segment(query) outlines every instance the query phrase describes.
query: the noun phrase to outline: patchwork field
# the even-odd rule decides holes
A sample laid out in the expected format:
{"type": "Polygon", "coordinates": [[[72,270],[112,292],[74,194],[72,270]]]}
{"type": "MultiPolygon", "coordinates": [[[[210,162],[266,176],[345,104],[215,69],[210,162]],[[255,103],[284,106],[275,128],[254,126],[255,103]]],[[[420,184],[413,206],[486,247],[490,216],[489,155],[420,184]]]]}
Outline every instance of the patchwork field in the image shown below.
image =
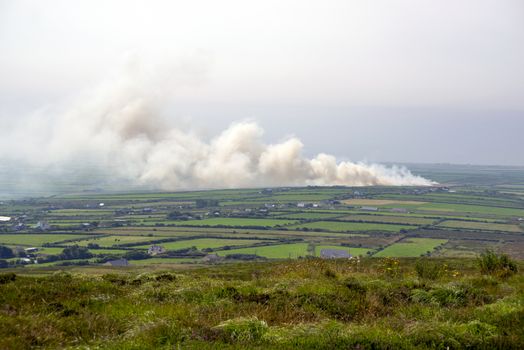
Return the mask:
{"type": "Polygon", "coordinates": [[[498,231],[507,232],[524,232],[524,230],[520,226],[512,224],[482,223],[484,222],[454,221],[445,221],[437,225],[441,227],[454,228],[460,228],[478,230],[498,231]]]}
{"type": "MultiPolygon", "coordinates": [[[[263,242],[267,242],[269,241],[238,239],[229,239],[207,238],[201,239],[185,240],[179,241],[162,243],[158,244],[166,249],[171,250],[177,250],[186,248],[195,247],[198,249],[213,248],[219,248],[223,247],[232,246],[251,245],[263,242]]],[[[151,246],[149,245],[135,247],[138,248],[146,249],[151,246]]]]}
{"type": "Polygon", "coordinates": [[[286,226],[297,222],[296,220],[276,219],[265,219],[231,218],[211,218],[209,219],[197,220],[177,221],[170,222],[179,226],[207,226],[214,227],[212,226],[243,227],[254,227],[258,226],[267,227],[286,226]]]}
{"type": "Polygon", "coordinates": [[[447,240],[440,239],[420,238],[409,238],[389,246],[373,255],[376,257],[418,257],[430,253],[437,247],[447,242],[447,240]]]}
{"type": "Polygon", "coordinates": [[[306,229],[313,230],[318,229],[331,231],[338,232],[346,232],[350,231],[355,232],[376,231],[380,231],[399,232],[402,230],[406,230],[413,229],[413,226],[388,224],[370,223],[344,222],[338,221],[316,221],[318,222],[306,223],[300,224],[288,227],[291,229],[306,229]]]}

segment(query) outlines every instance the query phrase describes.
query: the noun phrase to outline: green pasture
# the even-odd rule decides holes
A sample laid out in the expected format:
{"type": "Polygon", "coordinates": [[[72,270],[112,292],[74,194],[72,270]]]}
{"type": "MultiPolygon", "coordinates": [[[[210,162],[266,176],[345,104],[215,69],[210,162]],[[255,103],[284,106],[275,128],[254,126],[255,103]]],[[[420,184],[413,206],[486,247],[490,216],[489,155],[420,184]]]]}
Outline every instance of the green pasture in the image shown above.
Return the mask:
{"type": "MultiPolygon", "coordinates": [[[[258,240],[236,239],[205,238],[200,238],[202,239],[197,239],[177,241],[173,242],[161,243],[157,244],[168,250],[176,250],[188,248],[195,246],[199,250],[207,248],[219,248],[228,246],[251,245],[265,241],[258,240]]],[[[152,245],[143,245],[135,248],[140,248],[147,249],[152,245]]]]}
{"type": "Polygon", "coordinates": [[[351,255],[355,257],[358,256],[366,256],[368,252],[370,252],[374,251],[373,249],[363,248],[358,248],[342,246],[330,245],[319,245],[315,246],[315,256],[319,257],[322,249],[333,249],[344,250],[348,251],[351,255]]]}
{"type": "Polygon", "coordinates": [[[291,229],[301,229],[305,228],[311,230],[316,230],[314,229],[339,232],[356,231],[379,231],[398,232],[403,229],[409,230],[414,228],[413,226],[405,225],[390,224],[370,223],[347,222],[333,221],[319,221],[317,222],[305,223],[299,224],[289,227],[291,229]]]}
{"type": "Polygon", "coordinates": [[[13,245],[29,246],[38,247],[44,244],[49,243],[54,243],[69,240],[80,240],[87,239],[94,236],[90,235],[81,234],[77,235],[71,234],[42,234],[32,233],[28,234],[24,233],[20,233],[18,234],[0,234],[0,244],[13,245]]]}
{"type": "Polygon", "coordinates": [[[394,216],[388,215],[350,215],[337,219],[347,221],[359,221],[379,223],[388,223],[410,225],[420,225],[420,226],[433,224],[436,220],[436,219],[413,217],[394,216]]]}
{"type": "Polygon", "coordinates": [[[494,223],[472,222],[468,221],[448,220],[450,221],[445,221],[436,226],[450,228],[460,228],[478,230],[498,231],[509,232],[523,232],[522,228],[518,225],[514,224],[502,224],[494,223]]]}
{"type": "Polygon", "coordinates": [[[383,250],[373,255],[376,257],[417,257],[433,251],[437,247],[447,242],[448,241],[443,239],[421,238],[408,238],[387,247],[383,250]]]}
{"type": "Polygon", "coordinates": [[[208,219],[197,220],[179,221],[168,221],[170,223],[181,226],[219,226],[242,227],[252,227],[256,226],[265,227],[269,227],[284,226],[298,222],[297,220],[275,219],[267,219],[245,218],[212,218],[208,219]]]}
{"type": "Polygon", "coordinates": [[[216,252],[220,255],[225,256],[231,254],[254,254],[271,259],[285,259],[290,258],[294,259],[300,257],[304,257],[308,255],[307,248],[309,243],[295,243],[291,244],[284,244],[268,246],[245,248],[234,249],[216,252]]]}
{"type": "Polygon", "coordinates": [[[147,236],[132,236],[116,235],[111,236],[107,236],[92,238],[73,243],[82,246],[86,246],[90,243],[95,243],[102,247],[109,247],[116,246],[124,244],[133,243],[152,241],[155,240],[155,237],[147,236]]]}
{"type": "Polygon", "coordinates": [[[303,220],[328,219],[340,217],[343,214],[332,213],[328,213],[308,212],[304,212],[300,213],[286,213],[279,215],[279,218],[303,220]]]}

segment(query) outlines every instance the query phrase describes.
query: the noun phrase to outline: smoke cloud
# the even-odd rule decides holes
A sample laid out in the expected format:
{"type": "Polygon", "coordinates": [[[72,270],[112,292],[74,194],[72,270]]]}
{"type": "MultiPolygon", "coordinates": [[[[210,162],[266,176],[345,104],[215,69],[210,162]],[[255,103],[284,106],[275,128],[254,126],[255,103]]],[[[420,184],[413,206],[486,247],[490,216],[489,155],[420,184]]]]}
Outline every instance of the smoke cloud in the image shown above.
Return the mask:
{"type": "Polygon", "coordinates": [[[263,141],[264,130],[255,121],[243,121],[232,124],[216,137],[206,140],[191,129],[174,124],[163,116],[161,107],[170,94],[164,91],[173,89],[169,84],[159,83],[158,75],[143,72],[137,73],[135,67],[132,74],[125,74],[71,101],[63,109],[47,108],[37,112],[29,118],[22,119],[2,136],[0,156],[5,160],[35,165],[48,169],[65,169],[69,166],[79,167],[83,164],[95,164],[108,176],[138,185],[167,190],[194,188],[218,188],[307,185],[339,185],[358,186],[381,185],[413,185],[420,186],[433,185],[431,181],[413,174],[405,167],[386,167],[378,164],[356,163],[346,161],[338,162],[334,156],[322,153],[311,159],[302,155],[304,145],[297,137],[291,137],[280,143],[268,144],[263,141]]]}

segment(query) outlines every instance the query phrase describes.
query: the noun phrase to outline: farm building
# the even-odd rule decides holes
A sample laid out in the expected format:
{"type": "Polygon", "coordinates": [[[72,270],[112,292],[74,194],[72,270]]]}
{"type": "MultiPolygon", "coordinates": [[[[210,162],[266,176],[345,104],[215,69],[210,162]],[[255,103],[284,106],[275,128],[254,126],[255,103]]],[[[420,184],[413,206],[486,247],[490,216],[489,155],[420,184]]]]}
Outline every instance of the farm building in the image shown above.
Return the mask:
{"type": "Polygon", "coordinates": [[[321,249],[320,253],[320,257],[324,259],[335,259],[344,258],[348,259],[352,257],[347,250],[339,249],[321,249]]]}
{"type": "Polygon", "coordinates": [[[109,261],[104,264],[105,266],[109,266],[120,267],[129,266],[127,259],[117,259],[119,260],[115,260],[109,261]]]}
{"type": "Polygon", "coordinates": [[[148,254],[151,255],[156,255],[164,253],[166,250],[164,247],[155,245],[152,245],[148,250],[148,254]]]}
{"type": "Polygon", "coordinates": [[[202,262],[213,263],[217,262],[221,260],[221,257],[216,254],[209,254],[202,258],[202,262]]]}
{"type": "Polygon", "coordinates": [[[360,208],[360,210],[367,211],[378,211],[378,208],[376,207],[364,206],[360,208]]]}

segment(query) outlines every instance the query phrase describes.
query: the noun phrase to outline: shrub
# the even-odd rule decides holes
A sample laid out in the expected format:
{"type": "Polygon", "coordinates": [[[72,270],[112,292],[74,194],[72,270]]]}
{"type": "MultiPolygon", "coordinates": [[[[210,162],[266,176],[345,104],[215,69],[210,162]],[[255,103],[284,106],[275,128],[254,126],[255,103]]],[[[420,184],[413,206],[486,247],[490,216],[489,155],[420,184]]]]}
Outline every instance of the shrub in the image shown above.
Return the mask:
{"type": "Polygon", "coordinates": [[[419,278],[431,280],[435,280],[442,276],[445,267],[440,264],[436,262],[431,262],[427,259],[421,259],[417,261],[415,266],[415,270],[419,278]]]}
{"type": "Polygon", "coordinates": [[[491,250],[487,250],[482,253],[478,259],[478,263],[480,270],[482,274],[486,274],[493,275],[499,277],[505,278],[514,274],[519,271],[516,264],[507,254],[498,254],[491,250]]]}
{"type": "Polygon", "coordinates": [[[4,274],[0,274],[0,285],[15,281],[16,279],[16,274],[14,273],[2,273],[4,274]]]}
{"type": "Polygon", "coordinates": [[[218,330],[220,330],[226,341],[239,342],[245,343],[246,342],[255,342],[260,341],[262,337],[268,330],[268,326],[266,322],[255,317],[245,318],[244,317],[228,320],[215,327],[218,330]]]}

